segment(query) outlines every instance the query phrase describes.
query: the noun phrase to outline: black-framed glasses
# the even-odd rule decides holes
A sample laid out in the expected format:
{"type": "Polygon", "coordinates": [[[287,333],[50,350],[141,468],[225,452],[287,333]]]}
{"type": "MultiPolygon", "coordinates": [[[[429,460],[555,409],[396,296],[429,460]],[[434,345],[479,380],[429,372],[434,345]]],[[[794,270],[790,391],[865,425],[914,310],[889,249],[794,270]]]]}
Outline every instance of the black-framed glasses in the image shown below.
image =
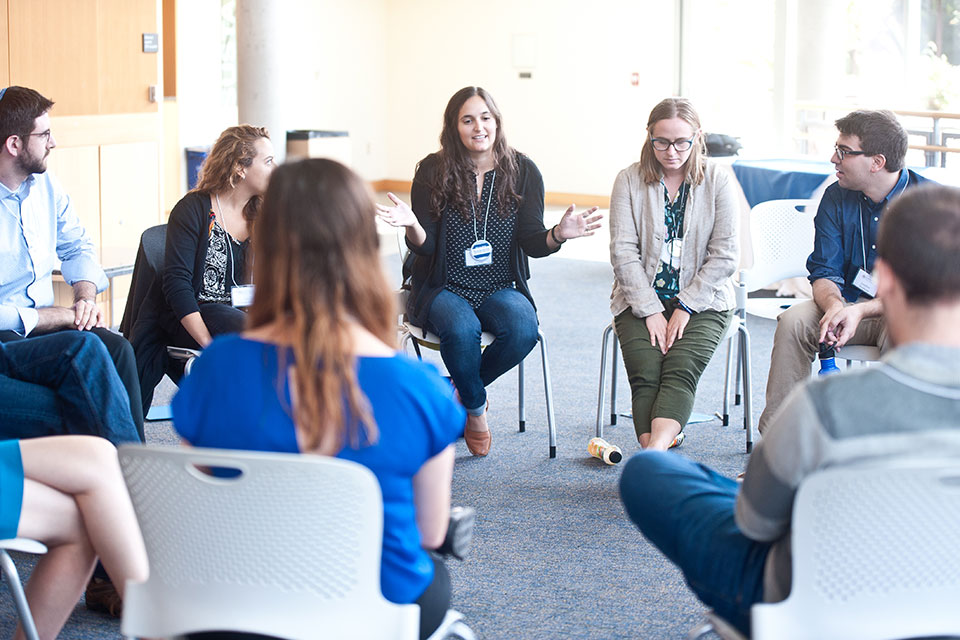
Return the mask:
{"type": "Polygon", "coordinates": [[[689,150],[692,146],[695,138],[687,139],[683,139],[671,141],[663,138],[650,138],[651,142],[654,149],[662,152],[667,151],[672,145],[676,151],[681,153],[689,150]]]}
{"type": "Polygon", "coordinates": [[[835,145],[835,151],[838,157],[841,162],[844,160],[845,156],[851,156],[868,155],[866,151],[860,150],[853,150],[845,149],[835,145]]]}
{"type": "Polygon", "coordinates": [[[25,134],[24,133],[23,137],[29,137],[33,136],[43,138],[45,144],[49,142],[50,136],[52,135],[52,131],[49,129],[42,132],[25,134]]]}

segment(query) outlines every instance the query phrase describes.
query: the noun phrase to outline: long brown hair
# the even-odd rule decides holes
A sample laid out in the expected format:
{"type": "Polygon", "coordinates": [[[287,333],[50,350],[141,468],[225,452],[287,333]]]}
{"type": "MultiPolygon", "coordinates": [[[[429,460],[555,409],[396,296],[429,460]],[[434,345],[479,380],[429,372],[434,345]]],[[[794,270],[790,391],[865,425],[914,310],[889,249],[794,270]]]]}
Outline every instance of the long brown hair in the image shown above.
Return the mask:
{"type": "Polygon", "coordinates": [[[472,205],[476,199],[475,164],[461,141],[458,127],[460,110],[465,102],[473,96],[481,96],[495,120],[497,129],[494,144],[492,149],[497,177],[494,188],[501,217],[509,215],[509,205],[511,201],[519,203],[521,198],[517,191],[519,168],[516,151],[508,145],[503,127],[501,113],[489,92],[480,87],[468,86],[458,91],[450,98],[444,112],[442,130],[440,136],[440,167],[432,187],[431,205],[438,218],[448,206],[457,208],[465,218],[470,219],[473,215],[472,205]]]}
{"type": "MultiPolygon", "coordinates": [[[[259,138],[270,138],[266,128],[244,124],[227,128],[221,133],[201,167],[198,176],[198,182],[193,191],[205,193],[209,195],[234,188],[240,179],[239,173],[242,168],[251,166],[257,154],[255,143],[259,138]]],[[[243,209],[243,215],[250,229],[259,211],[262,196],[256,195],[248,200],[243,209]]]]}
{"type": "MultiPolygon", "coordinates": [[[[294,378],[292,387],[295,399],[292,415],[305,450],[333,454],[347,441],[355,448],[376,441],[377,432],[368,400],[358,386],[350,326],[356,322],[388,345],[396,344],[394,296],[381,267],[373,197],[366,183],[347,167],[328,159],[310,159],[278,167],[271,176],[254,236],[257,252],[254,270],[257,292],[247,320],[251,328],[273,324],[285,330],[292,345],[294,378]]],[[[288,363],[282,357],[278,385],[285,379],[288,363]]]]}
{"type": "Polygon", "coordinates": [[[653,129],[656,123],[662,120],[674,118],[680,118],[689,124],[694,130],[695,138],[690,154],[684,166],[686,171],[685,180],[693,185],[699,185],[703,180],[705,172],[706,158],[706,149],[704,137],[700,130],[700,119],[691,102],[684,98],[667,98],[658,103],[650,113],[647,124],[648,135],[641,150],[641,173],[645,183],[652,184],[657,182],[661,179],[662,167],[656,158],[652,144],[653,129]]]}

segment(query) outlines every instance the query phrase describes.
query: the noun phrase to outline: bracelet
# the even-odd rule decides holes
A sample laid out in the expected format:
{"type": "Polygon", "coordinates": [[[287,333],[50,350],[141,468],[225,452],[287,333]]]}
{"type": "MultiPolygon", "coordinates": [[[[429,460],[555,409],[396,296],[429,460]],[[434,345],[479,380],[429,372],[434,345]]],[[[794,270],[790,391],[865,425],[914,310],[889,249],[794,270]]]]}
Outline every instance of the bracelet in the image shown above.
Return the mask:
{"type": "Polygon", "coordinates": [[[678,307],[685,311],[692,316],[695,312],[692,310],[678,298],[674,298],[675,301],[678,307]]]}
{"type": "Polygon", "coordinates": [[[559,245],[563,244],[564,240],[560,240],[556,237],[555,233],[557,226],[556,224],[555,226],[551,228],[550,233],[551,238],[559,245]]]}

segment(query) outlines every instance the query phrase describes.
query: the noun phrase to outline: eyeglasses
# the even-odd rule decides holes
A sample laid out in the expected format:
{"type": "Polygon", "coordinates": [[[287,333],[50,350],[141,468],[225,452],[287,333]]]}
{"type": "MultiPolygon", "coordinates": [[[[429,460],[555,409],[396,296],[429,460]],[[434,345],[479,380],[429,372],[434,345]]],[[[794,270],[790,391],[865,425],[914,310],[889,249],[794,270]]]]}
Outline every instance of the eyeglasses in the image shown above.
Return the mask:
{"type": "Polygon", "coordinates": [[[668,150],[670,146],[673,146],[676,151],[681,153],[688,151],[692,146],[695,138],[670,141],[662,138],[650,138],[651,142],[654,149],[662,152],[668,150]]]}
{"type": "Polygon", "coordinates": [[[50,137],[52,133],[50,129],[42,132],[25,134],[21,137],[27,137],[34,136],[39,137],[44,139],[45,144],[49,142],[50,137]]]}
{"type": "Polygon", "coordinates": [[[844,160],[845,156],[849,156],[870,155],[866,151],[860,150],[854,150],[844,149],[836,145],[834,146],[836,154],[841,162],[844,160]]]}

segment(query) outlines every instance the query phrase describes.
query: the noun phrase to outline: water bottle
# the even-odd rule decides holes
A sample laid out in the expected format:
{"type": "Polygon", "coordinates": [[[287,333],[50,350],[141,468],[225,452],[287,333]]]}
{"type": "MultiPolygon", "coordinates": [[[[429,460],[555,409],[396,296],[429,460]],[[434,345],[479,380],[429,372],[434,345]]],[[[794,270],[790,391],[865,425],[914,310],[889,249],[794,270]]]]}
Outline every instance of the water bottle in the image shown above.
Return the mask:
{"type": "Polygon", "coordinates": [[[619,463],[623,457],[622,452],[619,447],[611,444],[602,438],[598,437],[593,437],[588,444],[588,452],[593,456],[602,460],[609,465],[613,465],[619,463]]]}
{"type": "Polygon", "coordinates": [[[836,374],[841,372],[835,361],[835,357],[836,353],[833,347],[825,343],[820,343],[819,352],[820,369],[818,373],[819,376],[824,376],[836,374]]]}

